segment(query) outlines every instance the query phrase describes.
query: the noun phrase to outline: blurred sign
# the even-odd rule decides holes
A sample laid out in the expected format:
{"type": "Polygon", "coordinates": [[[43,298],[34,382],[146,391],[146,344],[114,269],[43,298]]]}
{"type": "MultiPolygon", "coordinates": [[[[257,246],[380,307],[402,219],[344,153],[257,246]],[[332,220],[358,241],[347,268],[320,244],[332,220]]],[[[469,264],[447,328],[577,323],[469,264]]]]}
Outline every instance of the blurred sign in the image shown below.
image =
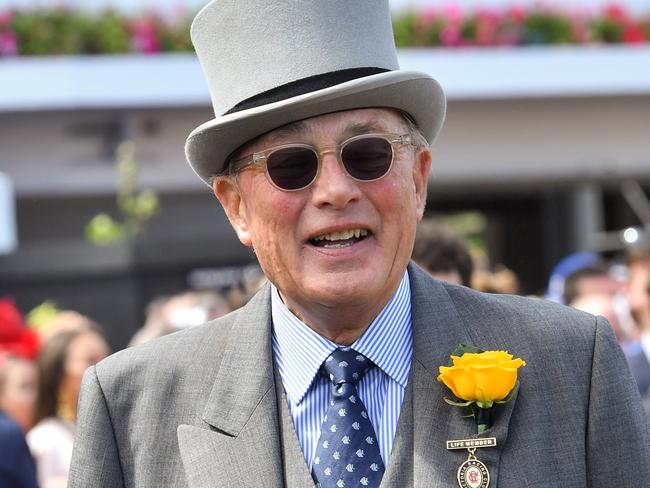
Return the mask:
{"type": "Polygon", "coordinates": [[[0,172],[0,255],[11,253],[16,250],[18,244],[17,239],[15,211],[15,199],[12,182],[5,174],[0,172]]]}

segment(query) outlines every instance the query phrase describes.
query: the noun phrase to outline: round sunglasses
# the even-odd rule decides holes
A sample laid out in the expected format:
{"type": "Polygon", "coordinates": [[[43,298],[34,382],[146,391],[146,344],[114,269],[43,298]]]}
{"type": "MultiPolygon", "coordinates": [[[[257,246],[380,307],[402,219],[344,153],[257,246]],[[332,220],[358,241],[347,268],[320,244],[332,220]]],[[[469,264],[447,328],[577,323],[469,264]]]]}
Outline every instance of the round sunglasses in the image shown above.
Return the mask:
{"type": "Polygon", "coordinates": [[[254,165],[264,165],[267,178],[272,185],[281,191],[297,191],[309,187],[316,179],[320,171],[322,156],[327,153],[336,153],[339,161],[349,176],[355,180],[362,182],[372,182],[380,179],[389,173],[394,159],[394,145],[413,145],[409,134],[375,133],[354,136],[342,142],[338,146],[317,148],[311,145],[298,143],[275,146],[252,154],[233,162],[229,168],[232,175],[254,165]]]}

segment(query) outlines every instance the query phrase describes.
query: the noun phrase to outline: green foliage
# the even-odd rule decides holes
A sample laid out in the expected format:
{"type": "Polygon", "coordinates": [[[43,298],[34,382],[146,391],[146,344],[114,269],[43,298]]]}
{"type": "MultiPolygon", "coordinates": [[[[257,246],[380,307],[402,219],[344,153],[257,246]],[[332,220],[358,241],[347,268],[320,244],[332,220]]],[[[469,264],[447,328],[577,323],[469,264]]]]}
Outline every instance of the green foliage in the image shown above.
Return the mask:
{"type": "Polygon", "coordinates": [[[131,36],[128,29],[128,24],[123,17],[114,11],[109,10],[94,20],[92,29],[86,33],[86,44],[87,52],[94,54],[104,53],[109,54],[126,53],[130,51],[130,47],[131,36]]]}
{"type": "Polygon", "coordinates": [[[85,34],[90,30],[90,23],[87,17],[83,14],[65,9],[55,9],[40,12],[36,15],[27,11],[15,13],[13,19],[13,29],[17,37],[20,54],[44,55],[49,54],[59,55],[64,54],[74,54],[83,51],[85,34]]]}
{"type": "Polygon", "coordinates": [[[604,42],[609,43],[622,43],[624,27],[619,23],[607,18],[602,19],[598,19],[593,22],[591,26],[596,38],[600,39],[604,42]]]}
{"type": "Polygon", "coordinates": [[[544,12],[540,11],[532,14],[527,17],[524,24],[524,29],[523,44],[565,44],[569,43],[573,40],[571,23],[569,19],[563,16],[557,14],[544,12]]]}
{"type": "Polygon", "coordinates": [[[116,221],[109,215],[105,213],[100,213],[91,219],[91,220],[87,225],[85,231],[86,238],[91,242],[97,245],[108,245],[117,244],[123,242],[125,238],[124,226],[120,223],[116,221]]]}
{"type": "Polygon", "coordinates": [[[136,238],[144,229],[146,222],[158,212],[160,204],[157,194],[150,190],[139,192],[137,186],[138,165],[135,156],[135,145],[130,140],[121,144],[116,151],[118,184],[117,197],[117,204],[121,217],[118,221],[106,213],[101,213],[92,218],[85,228],[86,239],[97,245],[112,245],[136,238]]]}
{"type": "Polygon", "coordinates": [[[393,19],[393,29],[396,46],[402,48],[412,46],[416,44],[416,29],[417,15],[413,13],[408,13],[403,15],[398,16],[393,19]]]}
{"type": "MultiPolygon", "coordinates": [[[[484,350],[472,345],[463,343],[459,343],[456,348],[452,354],[454,356],[461,357],[466,353],[477,354],[485,352],[484,350]]],[[[449,366],[453,365],[453,362],[450,357],[449,366]]]]}
{"type": "Polygon", "coordinates": [[[22,10],[0,11],[0,17],[11,19],[7,25],[0,24],[0,34],[4,31],[12,33],[16,40],[19,55],[67,55],[90,54],[112,54],[134,52],[154,52],[193,51],[189,33],[191,20],[190,16],[177,19],[173,22],[165,22],[159,15],[129,16],[113,10],[106,10],[98,14],[80,10],[60,8],[38,8],[22,10]]]}
{"type": "MultiPolygon", "coordinates": [[[[633,17],[621,6],[612,3],[589,15],[537,5],[529,8],[515,7],[499,10],[477,10],[473,12],[461,12],[456,9],[429,7],[421,11],[404,11],[393,15],[393,30],[397,47],[444,46],[559,44],[595,42],[606,43],[631,43],[650,42],[650,17],[633,17]]],[[[192,13],[168,19],[153,11],[138,15],[127,15],[110,9],[96,13],[59,7],[4,10],[0,10],[0,36],[15,41],[19,55],[109,54],[133,52],[153,53],[158,52],[193,51],[189,35],[192,13]]],[[[0,56],[16,54],[13,49],[3,49],[0,44],[0,56]]]]}
{"type": "Polygon", "coordinates": [[[456,9],[428,8],[422,12],[406,11],[394,15],[393,23],[397,47],[431,46],[454,47],[452,46],[496,45],[579,44],[596,42],[605,43],[633,43],[650,42],[650,19],[646,16],[633,18],[622,6],[610,5],[589,15],[537,6],[526,9],[519,7],[500,10],[478,9],[474,12],[465,12],[461,14],[456,9]]]}

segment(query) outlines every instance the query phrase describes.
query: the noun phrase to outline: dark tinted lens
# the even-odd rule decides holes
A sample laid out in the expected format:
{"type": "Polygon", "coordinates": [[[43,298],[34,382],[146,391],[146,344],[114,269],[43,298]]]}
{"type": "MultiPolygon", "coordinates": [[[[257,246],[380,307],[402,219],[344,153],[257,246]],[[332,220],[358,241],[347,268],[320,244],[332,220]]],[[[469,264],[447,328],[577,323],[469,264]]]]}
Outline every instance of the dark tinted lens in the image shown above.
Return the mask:
{"type": "Polygon", "coordinates": [[[314,151],[307,148],[297,147],[290,147],[277,150],[271,153],[267,158],[267,170],[269,176],[277,187],[287,190],[296,190],[305,187],[311,183],[317,173],[318,165],[318,161],[317,156],[314,151]]]}
{"type": "Polygon", "coordinates": [[[383,176],[389,171],[392,160],[392,147],[389,141],[379,137],[366,137],[349,142],[343,149],[341,156],[346,169],[351,176],[357,179],[366,181],[378,179],[383,176]]]}

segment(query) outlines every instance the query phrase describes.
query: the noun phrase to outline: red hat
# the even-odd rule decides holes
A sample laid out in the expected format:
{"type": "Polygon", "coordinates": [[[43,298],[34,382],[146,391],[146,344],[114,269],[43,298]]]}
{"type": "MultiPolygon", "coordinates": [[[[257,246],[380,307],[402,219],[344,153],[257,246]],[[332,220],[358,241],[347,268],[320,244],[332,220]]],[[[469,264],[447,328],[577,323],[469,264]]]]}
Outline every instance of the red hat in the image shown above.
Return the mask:
{"type": "Polygon", "coordinates": [[[16,356],[27,359],[35,359],[38,353],[39,347],[39,341],[38,336],[35,331],[27,327],[20,312],[12,299],[8,297],[0,298],[0,355],[7,355],[16,356]]]}

